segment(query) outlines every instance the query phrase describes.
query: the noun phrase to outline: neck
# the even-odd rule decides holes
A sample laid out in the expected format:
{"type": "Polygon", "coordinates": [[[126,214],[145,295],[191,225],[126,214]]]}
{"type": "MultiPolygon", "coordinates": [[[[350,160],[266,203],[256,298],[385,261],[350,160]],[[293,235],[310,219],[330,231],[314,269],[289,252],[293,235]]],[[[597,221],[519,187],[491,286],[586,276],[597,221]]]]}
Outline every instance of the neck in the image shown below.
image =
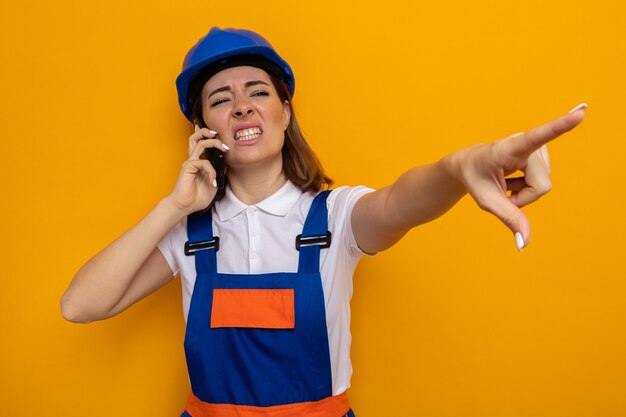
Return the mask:
{"type": "Polygon", "coordinates": [[[279,166],[269,170],[265,167],[256,169],[250,168],[243,170],[233,169],[229,168],[228,175],[228,179],[231,189],[240,201],[248,205],[256,204],[262,201],[271,195],[279,189],[286,183],[287,179],[282,168],[282,162],[279,166]]]}

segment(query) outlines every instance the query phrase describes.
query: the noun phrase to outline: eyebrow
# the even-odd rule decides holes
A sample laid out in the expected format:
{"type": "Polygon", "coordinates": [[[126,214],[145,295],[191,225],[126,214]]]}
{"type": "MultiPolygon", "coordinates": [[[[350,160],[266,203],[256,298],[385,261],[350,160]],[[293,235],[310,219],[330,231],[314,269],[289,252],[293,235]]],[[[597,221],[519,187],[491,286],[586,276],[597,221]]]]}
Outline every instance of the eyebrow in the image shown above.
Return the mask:
{"type": "MultiPolygon", "coordinates": [[[[244,87],[247,88],[257,85],[261,84],[265,85],[269,87],[269,85],[267,82],[260,80],[252,80],[254,81],[249,81],[245,83],[244,87]]],[[[216,89],[211,92],[207,97],[207,99],[214,95],[215,94],[226,91],[231,91],[231,87],[229,86],[224,86],[216,89]]]]}

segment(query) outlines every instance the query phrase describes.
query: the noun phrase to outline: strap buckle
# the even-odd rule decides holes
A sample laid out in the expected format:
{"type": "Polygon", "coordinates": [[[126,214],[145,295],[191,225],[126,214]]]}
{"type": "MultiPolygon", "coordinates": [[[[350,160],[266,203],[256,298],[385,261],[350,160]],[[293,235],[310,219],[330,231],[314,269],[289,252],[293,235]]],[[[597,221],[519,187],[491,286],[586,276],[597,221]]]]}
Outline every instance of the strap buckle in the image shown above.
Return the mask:
{"type": "Polygon", "coordinates": [[[306,237],[302,237],[302,233],[296,237],[296,249],[299,251],[301,247],[314,246],[320,246],[320,249],[329,248],[331,244],[331,232],[327,231],[325,235],[314,236],[306,237]]]}
{"type": "Polygon", "coordinates": [[[184,252],[186,256],[190,256],[195,255],[195,252],[203,250],[206,250],[214,248],[217,252],[219,249],[219,237],[215,236],[212,240],[192,243],[188,242],[190,241],[185,242],[184,248],[184,252]]]}

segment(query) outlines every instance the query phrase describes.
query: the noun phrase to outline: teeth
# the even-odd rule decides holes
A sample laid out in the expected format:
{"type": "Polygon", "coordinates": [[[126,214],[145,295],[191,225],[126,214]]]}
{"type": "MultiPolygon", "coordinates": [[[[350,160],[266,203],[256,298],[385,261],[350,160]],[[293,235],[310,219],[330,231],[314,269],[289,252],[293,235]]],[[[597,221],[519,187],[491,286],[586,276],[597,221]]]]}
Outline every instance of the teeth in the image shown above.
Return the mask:
{"type": "Polygon", "coordinates": [[[244,129],[243,129],[236,132],[235,135],[235,139],[238,140],[244,140],[242,141],[250,140],[257,137],[261,135],[262,133],[261,129],[257,127],[252,128],[244,129]]]}

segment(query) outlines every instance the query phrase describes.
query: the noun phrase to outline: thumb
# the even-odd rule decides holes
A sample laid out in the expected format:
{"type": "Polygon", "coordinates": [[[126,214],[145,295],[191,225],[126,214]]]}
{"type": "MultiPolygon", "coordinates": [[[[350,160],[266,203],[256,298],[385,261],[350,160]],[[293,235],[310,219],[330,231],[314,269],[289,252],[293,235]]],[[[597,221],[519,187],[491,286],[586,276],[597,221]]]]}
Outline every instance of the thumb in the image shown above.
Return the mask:
{"type": "Polygon", "coordinates": [[[494,194],[487,204],[483,204],[483,209],[493,214],[513,232],[515,237],[516,247],[520,251],[527,246],[530,240],[530,224],[528,219],[521,209],[511,202],[506,196],[498,194],[494,194]]]}

